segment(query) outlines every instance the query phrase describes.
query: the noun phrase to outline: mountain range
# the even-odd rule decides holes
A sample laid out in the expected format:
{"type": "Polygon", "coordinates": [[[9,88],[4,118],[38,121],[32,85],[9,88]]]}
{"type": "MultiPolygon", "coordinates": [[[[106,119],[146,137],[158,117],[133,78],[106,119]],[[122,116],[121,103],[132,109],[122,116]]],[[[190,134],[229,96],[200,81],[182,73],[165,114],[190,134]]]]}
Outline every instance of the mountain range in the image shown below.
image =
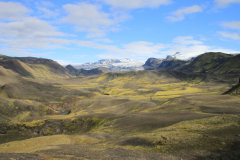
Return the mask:
{"type": "Polygon", "coordinates": [[[141,66],[144,64],[144,61],[135,61],[125,58],[127,59],[120,59],[122,60],[116,59],[104,59],[97,61],[99,62],[90,63],[86,63],[79,65],[71,65],[75,68],[79,70],[80,69],[89,70],[94,69],[100,67],[104,67],[108,69],[110,71],[121,71],[138,70],[143,70],[145,69],[141,66]]]}
{"type": "Polygon", "coordinates": [[[221,74],[234,73],[232,74],[240,73],[240,54],[230,55],[232,54],[227,54],[219,52],[209,52],[200,55],[195,58],[191,58],[187,60],[179,60],[172,56],[169,56],[165,59],[149,58],[143,66],[145,70],[178,70],[190,73],[206,73],[221,74]]]}
{"type": "Polygon", "coordinates": [[[129,59],[124,59],[120,60],[116,59],[110,59],[100,60],[94,63],[86,63],[81,65],[75,66],[69,65],[65,67],[62,66],[55,61],[49,59],[29,57],[12,57],[0,55],[0,65],[6,69],[10,69],[21,76],[30,78],[39,79],[58,78],[62,77],[77,76],[88,76],[103,73],[117,71],[126,71],[133,70],[131,71],[146,70],[177,70],[185,72],[194,73],[203,73],[224,74],[229,73],[236,74],[240,74],[240,54],[236,54],[234,55],[217,52],[210,52],[199,55],[195,58],[190,58],[186,59],[182,54],[178,53],[172,56],[168,56],[164,59],[153,58],[149,58],[145,63],[142,61],[133,61],[129,59]],[[177,59],[180,57],[182,59],[177,59]]]}

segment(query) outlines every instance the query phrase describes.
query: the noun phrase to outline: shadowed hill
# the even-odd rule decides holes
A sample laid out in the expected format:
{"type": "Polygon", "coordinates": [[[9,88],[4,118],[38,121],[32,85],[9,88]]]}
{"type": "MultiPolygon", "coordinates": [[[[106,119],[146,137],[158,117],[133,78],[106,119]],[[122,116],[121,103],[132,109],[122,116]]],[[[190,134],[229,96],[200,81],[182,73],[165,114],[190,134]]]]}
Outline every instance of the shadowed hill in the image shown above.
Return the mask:
{"type": "Polygon", "coordinates": [[[72,75],[75,75],[78,70],[71,65],[67,65],[66,67],[72,75]]]}
{"type": "Polygon", "coordinates": [[[109,70],[107,68],[103,67],[98,67],[100,68],[90,69],[92,70],[87,70],[81,69],[77,71],[76,76],[89,76],[93,75],[98,74],[109,72],[109,70]]]}
{"type": "Polygon", "coordinates": [[[188,61],[179,60],[171,57],[166,59],[149,58],[143,66],[145,70],[178,70],[185,66],[188,62],[188,61]]]}
{"type": "Polygon", "coordinates": [[[145,63],[143,66],[145,70],[153,70],[158,68],[158,66],[162,63],[163,59],[151,58],[149,58],[145,63]]]}
{"type": "Polygon", "coordinates": [[[223,95],[228,94],[234,94],[239,95],[240,93],[240,77],[239,79],[239,83],[238,84],[234,86],[230,89],[227,91],[223,93],[223,95]]]}
{"type": "Polygon", "coordinates": [[[103,82],[114,80],[121,80],[130,79],[134,79],[138,81],[149,81],[154,82],[163,80],[166,81],[179,81],[179,79],[174,76],[168,71],[159,71],[156,70],[152,71],[128,71],[122,72],[124,71],[116,72],[110,72],[105,74],[100,77],[99,76],[99,81],[105,81],[103,82]]]}
{"type": "Polygon", "coordinates": [[[9,57],[0,55],[0,65],[7,69],[10,69],[22,76],[24,77],[35,78],[55,78],[66,77],[70,76],[69,71],[64,67],[60,65],[56,62],[52,60],[40,58],[28,57],[9,57]]]}

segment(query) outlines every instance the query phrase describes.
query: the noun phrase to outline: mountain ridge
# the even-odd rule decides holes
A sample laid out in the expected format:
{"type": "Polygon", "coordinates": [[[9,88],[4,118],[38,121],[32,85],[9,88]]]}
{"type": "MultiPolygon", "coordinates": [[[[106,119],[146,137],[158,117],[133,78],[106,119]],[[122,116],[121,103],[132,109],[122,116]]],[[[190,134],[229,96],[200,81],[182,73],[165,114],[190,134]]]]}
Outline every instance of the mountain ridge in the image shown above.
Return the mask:
{"type": "Polygon", "coordinates": [[[178,70],[191,73],[202,73],[223,74],[228,74],[228,73],[232,74],[236,74],[240,73],[240,54],[233,55],[219,52],[208,52],[200,55],[193,59],[192,57],[191,59],[184,61],[186,60],[179,60],[172,56],[169,56],[165,59],[149,58],[143,66],[145,70],[178,70]]]}
{"type": "Polygon", "coordinates": [[[33,78],[37,78],[35,79],[42,78],[55,78],[66,77],[70,76],[70,74],[68,70],[64,67],[59,64],[55,61],[48,59],[43,58],[27,57],[12,57],[1,55],[0,56],[0,65],[7,69],[11,69],[13,71],[24,77],[33,78]]]}

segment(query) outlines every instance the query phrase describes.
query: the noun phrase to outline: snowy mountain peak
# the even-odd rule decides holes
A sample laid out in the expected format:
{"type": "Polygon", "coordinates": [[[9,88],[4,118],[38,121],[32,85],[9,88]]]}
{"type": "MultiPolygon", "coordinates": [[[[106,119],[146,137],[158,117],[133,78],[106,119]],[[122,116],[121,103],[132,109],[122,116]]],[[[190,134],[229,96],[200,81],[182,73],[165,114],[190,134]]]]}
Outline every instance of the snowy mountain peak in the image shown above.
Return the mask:
{"type": "Polygon", "coordinates": [[[124,59],[119,60],[123,63],[126,62],[131,62],[133,60],[126,58],[124,59]]]}
{"type": "Polygon", "coordinates": [[[136,70],[143,70],[142,64],[143,66],[144,62],[142,61],[133,61],[130,59],[126,58],[124,59],[119,60],[117,59],[104,59],[100,60],[97,62],[91,63],[87,63],[79,65],[75,65],[73,66],[77,69],[82,69],[89,70],[100,67],[105,67],[109,69],[111,71],[119,71],[136,70]]]}
{"type": "Polygon", "coordinates": [[[189,60],[193,59],[193,57],[189,57],[179,52],[177,52],[173,55],[169,55],[165,58],[167,59],[171,58],[175,58],[181,60],[189,60]]]}
{"type": "Polygon", "coordinates": [[[121,61],[117,59],[101,59],[103,60],[98,60],[100,61],[93,63],[96,64],[106,64],[104,65],[108,64],[119,63],[121,63],[121,61]]]}

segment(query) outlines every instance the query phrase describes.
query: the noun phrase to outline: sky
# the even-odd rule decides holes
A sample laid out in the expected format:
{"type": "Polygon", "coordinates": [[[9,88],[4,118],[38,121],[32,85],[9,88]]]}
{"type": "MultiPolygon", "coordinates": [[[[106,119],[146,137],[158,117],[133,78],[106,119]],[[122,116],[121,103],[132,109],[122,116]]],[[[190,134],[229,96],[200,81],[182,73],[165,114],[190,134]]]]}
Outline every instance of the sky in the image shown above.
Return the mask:
{"type": "Polygon", "coordinates": [[[187,57],[193,57],[206,52],[240,53],[240,0],[134,0],[65,0],[49,1],[27,0],[11,0],[13,1],[0,0],[0,53],[7,56],[48,58],[56,61],[63,65],[95,62],[101,59],[110,59],[114,58],[121,59],[128,58],[134,60],[146,60],[151,57],[160,58],[164,58],[168,55],[172,55],[179,51],[187,57]]]}

